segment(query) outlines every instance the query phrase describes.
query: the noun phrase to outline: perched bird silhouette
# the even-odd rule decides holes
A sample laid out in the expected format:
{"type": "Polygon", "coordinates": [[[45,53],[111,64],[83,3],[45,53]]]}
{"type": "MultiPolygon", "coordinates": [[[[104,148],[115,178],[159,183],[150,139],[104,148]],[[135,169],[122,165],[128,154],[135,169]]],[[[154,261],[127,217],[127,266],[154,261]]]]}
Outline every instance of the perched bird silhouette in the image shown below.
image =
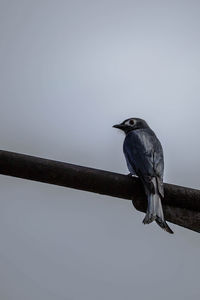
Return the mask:
{"type": "Polygon", "coordinates": [[[163,177],[164,167],[164,163],[163,150],[160,142],[154,133],[148,125],[143,119],[135,118],[129,118],[119,124],[112,126],[115,128],[121,129],[126,135],[123,146],[123,149],[127,164],[129,170],[131,175],[136,175],[139,177],[143,184],[148,201],[148,203],[146,215],[143,221],[144,224],[149,224],[155,220],[158,225],[163,229],[170,233],[174,233],[173,232],[165,221],[162,207],[161,200],[164,196],[163,177]]]}

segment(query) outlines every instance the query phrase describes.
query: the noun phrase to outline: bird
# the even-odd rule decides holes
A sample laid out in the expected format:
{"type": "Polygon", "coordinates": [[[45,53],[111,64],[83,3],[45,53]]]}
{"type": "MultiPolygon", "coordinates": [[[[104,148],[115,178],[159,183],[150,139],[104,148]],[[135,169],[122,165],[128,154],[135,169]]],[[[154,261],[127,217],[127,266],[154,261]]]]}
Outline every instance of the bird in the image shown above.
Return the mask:
{"type": "Polygon", "coordinates": [[[173,234],[173,232],[166,222],[164,217],[162,205],[161,200],[164,196],[163,174],[164,172],[164,158],[162,146],[159,140],[153,130],[149,126],[145,120],[138,118],[130,118],[125,120],[119,124],[113,125],[113,127],[121,130],[125,133],[125,137],[123,145],[123,150],[128,168],[131,176],[138,176],[141,181],[143,185],[148,202],[146,214],[143,223],[148,224],[154,221],[163,229],[169,233],[173,234]]]}

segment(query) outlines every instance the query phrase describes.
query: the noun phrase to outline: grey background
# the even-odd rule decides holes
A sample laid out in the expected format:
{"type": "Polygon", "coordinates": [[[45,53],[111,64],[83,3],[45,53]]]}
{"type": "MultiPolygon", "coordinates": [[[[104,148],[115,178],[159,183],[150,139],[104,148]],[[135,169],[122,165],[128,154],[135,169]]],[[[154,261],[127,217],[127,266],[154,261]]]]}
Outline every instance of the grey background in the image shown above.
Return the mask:
{"type": "MultiPolygon", "coordinates": [[[[133,1],[89,0],[57,1],[0,0],[0,143],[2,149],[123,173],[128,173],[122,151],[123,135],[116,130],[112,129],[112,125],[128,117],[141,117],[147,120],[162,142],[165,154],[165,181],[199,189],[200,167],[199,119],[200,27],[200,1],[133,1]]],[[[24,300],[47,299],[51,300],[149,299],[197,299],[200,295],[199,275],[200,263],[199,259],[200,245],[199,234],[171,224],[176,235],[170,236],[154,224],[147,226],[142,225],[143,215],[133,209],[131,202],[113,198],[4,176],[0,177],[0,298],[4,300],[24,300]]]]}

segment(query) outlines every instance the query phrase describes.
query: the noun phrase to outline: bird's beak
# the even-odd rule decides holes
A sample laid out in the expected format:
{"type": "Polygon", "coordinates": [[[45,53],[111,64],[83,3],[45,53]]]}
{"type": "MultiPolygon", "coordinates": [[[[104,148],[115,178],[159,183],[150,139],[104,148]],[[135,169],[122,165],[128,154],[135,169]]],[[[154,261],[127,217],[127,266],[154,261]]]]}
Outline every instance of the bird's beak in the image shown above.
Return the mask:
{"type": "Polygon", "coordinates": [[[112,126],[113,128],[122,129],[123,130],[124,128],[124,124],[120,123],[122,124],[117,124],[112,126]]]}

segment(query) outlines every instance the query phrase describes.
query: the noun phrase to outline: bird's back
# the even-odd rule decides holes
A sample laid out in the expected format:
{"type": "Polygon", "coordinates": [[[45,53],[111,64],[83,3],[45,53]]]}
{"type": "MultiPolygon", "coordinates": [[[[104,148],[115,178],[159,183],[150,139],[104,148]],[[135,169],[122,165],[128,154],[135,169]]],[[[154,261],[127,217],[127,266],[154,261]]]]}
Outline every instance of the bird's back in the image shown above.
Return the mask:
{"type": "Polygon", "coordinates": [[[129,170],[132,174],[133,169],[137,175],[146,182],[149,182],[148,178],[156,177],[160,180],[162,185],[164,165],[163,152],[162,147],[158,139],[153,131],[149,128],[144,129],[139,129],[131,131],[126,135],[124,142],[123,149],[129,170]]]}

